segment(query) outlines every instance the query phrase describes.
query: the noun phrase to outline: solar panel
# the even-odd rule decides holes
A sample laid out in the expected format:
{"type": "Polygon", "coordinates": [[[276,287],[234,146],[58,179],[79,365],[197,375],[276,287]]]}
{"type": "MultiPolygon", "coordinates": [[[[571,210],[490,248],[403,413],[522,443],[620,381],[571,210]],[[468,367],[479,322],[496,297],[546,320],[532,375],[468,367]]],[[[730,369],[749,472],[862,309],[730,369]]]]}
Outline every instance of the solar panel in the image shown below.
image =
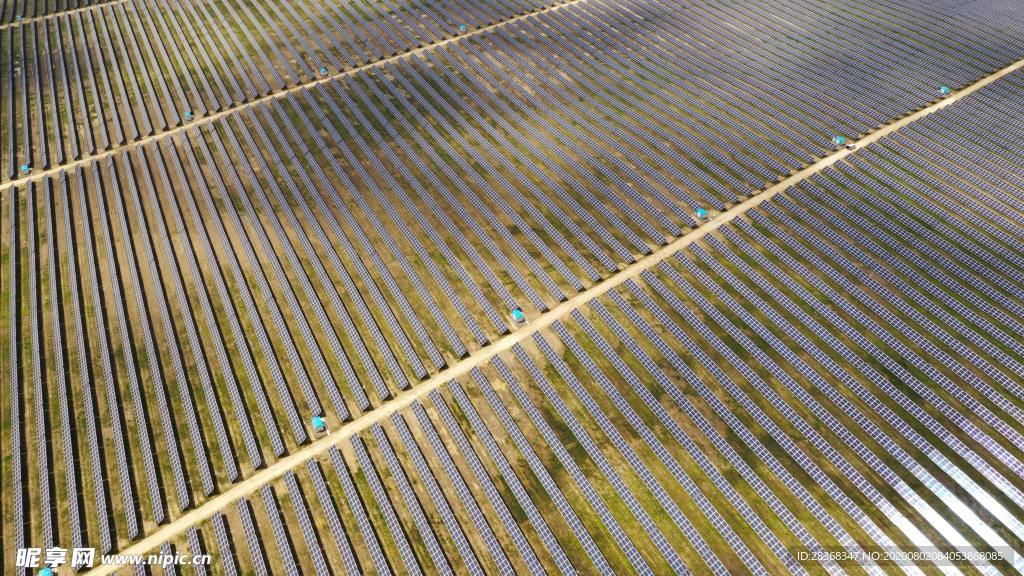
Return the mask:
{"type": "MultiPolygon", "coordinates": [[[[412,516],[422,542],[426,547],[429,554],[438,573],[451,574],[452,570],[417,497],[383,429],[380,425],[374,425],[371,429],[377,449],[383,457],[388,467],[392,478],[397,485],[404,501],[406,509],[412,516]]],[[[399,418],[396,412],[392,419],[399,418]]]]}
{"type": "Polygon", "coordinates": [[[328,574],[330,570],[320,545],[320,540],[306,505],[305,498],[299,485],[295,474],[289,471],[284,477],[293,509],[298,520],[299,526],[306,544],[307,551],[317,574],[328,574]]]}
{"type": "Polygon", "coordinates": [[[227,531],[227,522],[224,515],[220,512],[216,512],[211,518],[212,523],[223,570],[226,576],[236,576],[238,573],[238,566],[236,562],[235,555],[232,542],[227,531]]]}
{"type": "Polygon", "coordinates": [[[280,509],[274,492],[269,485],[265,484],[259,490],[266,515],[270,523],[271,529],[279,558],[283,566],[285,573],[291,576],[300,574],[299,568],[284,521],[283,513],[280,509]]]}
{"type": "Polygon", "coordinates": [[[319,462],[315,459],[311,459],[306,462],[309,474],[326,520],[330,528],[335,542],[341,554],[346,573],[357,574],[361,572],[359,564],[355,558],[344,526],[340,518],[329,488],[324,478],[319,462]]]}
{"type": "Polygon", "coordinates": [[[392,574],[391,569],[381,550],[380,545],[373,527],[369,519],[361,498],[353,483],[341,453],[336,447],[332,446],[328,451],[349,505],[349,509],[355,517],[365,544],[370,554],[377,571],[382,574],[392,574]]]}
{"type": "Polygon", "coordinates": [[[254,573],[260,576],[265,576],[268,572],[265,560],[265,555],[262,546],[260,537],[256,530],[255,524],[253,519],[251,505],[247,499],[243,498],[238,500],[236,505],[242,525],[244,535],[250,552],[250,556],[254,573]]]}
{"type": "MultiPolygon", "coordinates": [[[[455,441],[460,453],[472,470],[477,483],[481,486],[495,512],[501,520],[506,532],[512,540],[531,573],[543,573],[544,571],[530,544],[513,517],[465,434],[461,429],[437,390],[431,392],[431,398],[447,429],[455,441]]],[[[413,409],[422,423],[427,417],[420,403],[413,403],[413,409]]],[[[559,547],[557,542],[546,542],[559,547]]]]}
{"type": "Polygon", "coordinates": [[[351,443],[356,455],[361,470],[369,486],[374,499],[380,511],[383,516],[407,571],[414,574],[422,574],[419,563],[405,535],[400,521],[384,488],[362,440],[358,435],[352,437],[351,443]]]}

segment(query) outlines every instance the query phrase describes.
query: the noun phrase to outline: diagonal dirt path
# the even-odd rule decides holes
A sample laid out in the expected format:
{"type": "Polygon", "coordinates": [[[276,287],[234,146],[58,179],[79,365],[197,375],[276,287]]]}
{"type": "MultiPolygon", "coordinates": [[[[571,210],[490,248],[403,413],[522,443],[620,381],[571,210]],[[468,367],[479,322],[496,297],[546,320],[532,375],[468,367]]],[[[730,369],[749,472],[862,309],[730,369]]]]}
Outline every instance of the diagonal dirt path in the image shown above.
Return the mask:
{"type": "MultiPolygon", "coordinates": [[[[383,405],[344,424],[330,434],[304,446],[186,513],[125,549],[123,554],[145,554],[179,535],[235,501],[256,491],[263,485],[302,465],[308,459],[322,455],[332,446],[340,444],[354,435],[385,419],[453,379],[463,376],[471,369],[506,351],[580,307],[672,256],[678,251],[786,190],[790,187],[838,162],[853,152],[841,149],[794,173],[780,182],[717,215],[702,225],[622,269],[618,273],[559,304],[521,328],[497,340],[491,345],[476,351],[425,381],[395,396],[383,405]]],[[[1022,59],[918,111],[884,126],[859,140],[857,146],[866,146],[929,114],[942,109],[1004,77],[1024,67],[1022,59]]],[[[104,565],[89,571],[90,575],[112,574],[118,565],[104,565]]],[[[567,5],[581,0],[571,0],[567,5]]]]}

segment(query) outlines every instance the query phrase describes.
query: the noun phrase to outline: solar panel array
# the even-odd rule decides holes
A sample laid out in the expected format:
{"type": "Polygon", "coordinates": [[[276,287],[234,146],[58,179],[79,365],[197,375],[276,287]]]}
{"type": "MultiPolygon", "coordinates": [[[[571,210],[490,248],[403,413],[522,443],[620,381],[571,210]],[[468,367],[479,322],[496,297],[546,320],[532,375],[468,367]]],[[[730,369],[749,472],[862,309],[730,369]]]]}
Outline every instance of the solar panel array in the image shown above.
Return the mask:
{"type": "MultiPolygon", "coordinates": [[[[780,528],[750,531],[767,544],[779,536],[804,543],[873,541],[885,545],[908,537],[919,543],[948,541],[957,535],[978,546],[1020,548],[1020,465],[1011,448],[1020,432],[1019,419],[994,414],[994,408],[1011,417],[1019,407],[1016,385],[1019,339],[1013,337],[1014,286],[1003,275],[1016,273],[1017,251],[992,252],[1004,235],[1020,235],[1020,217],[1009,208],[990,221],[944,207],[954,189],[960,202],[977,201],[1003,179],[980,164],[912,164],[897,153],[903,149],[943,148],[925,130],[913,130],[919,138],[909,141],[904,133],[865,150],[827,174],[806,183],[664,265],[571,318],[575,331],[557,323],[554,336],[536,336],[537,357],[546,358],[594,418],[595,431],[587,433],[566,424],[579,441],[600,430],[611,438],[604,451],[624,450],[602,413],[617,410],[637,433],[646,425],[630,416],[632,398],[657,414],[667,409],[646,387],[658,386],[676,405],[657,419],[671,432],[686,414],[698,443],[683,451],[714,481],[714,461],[702,467],[696,456],[703,451],[741,475],[731,481],[746,487],[780,528]],[[929,354],[928,380],[920,380],[894,359],[915,365],[916,348],[929,354]],[[986,308],[955,306],[944,286],[970,285],[958,295],[987,302],[986,308]],[[924,244],[905,236],[921,220],[933,225],[924,244]],[[575,373],[604,395],[608,407],[597,409],[575,373]],[[764,477],[740,458],[737,449],[756,456],[772,474],[764,477]],[[978,263],[953,261],[949,255],[968,252],[987,257],[978,263]],[[725,436],[707,421],[708,415],[720,418],[736,436],[725,436]],[[883,183],[894,176],[901,182],[899,203],[883,183]],[[579,343],[588,339],[600,353],[598,364],[579,343]],[[565,348],[566,365],[548,342],[557,338],[565,348]],[[700,399],[680,393],[680,379],[694,387],[700,399]],[[814,517],[798,520],[788,509],[808,509],[814,517]],[[942,248],[944,259],[911,257],[942,248]],[[974,335],[960,342],[949,338],[946,330],[974,335]],[[785,448],[779,456],[763,448],[763,441],[785,448]],[[981,335],[964,322],[996,328],[981,335]],[[928,317],[909,307],[908,301],[932,312],[928,317]],[[900,390],[903,386],[918,394],[916,403],[900,390]],[[801,483],[793,473],[805,473],[814,481],[801,483]],[[609,381],[599,364],[622,380],[609,381]],[[871,225],[868,214],[887,214],[871,225]],[[909,475],[918,478],[913,487],[902,479],[909,475]],[[861,335],[875,332],[879,345],[861,335]],[[850,450],[844,455],[835,449],[836,442],[850,450]],[[889,518],[905,519],[883,529],[889,518]],[[840,382],[852,396],[833,388],[840,382]],[[861,358],[874,356],[879,368],[861,358]],[[633,370],[645,371],[648,383],[633,370]],[[953,385],[949,374],[964,380],[953,385]],[[860,470],[875,473],[869,481],[860,470]],[[742,407],[729,409],[722,400],[742,407]]],[[[469,386],[493,404],[496,418],[516,403],[557,401],[529,353],[519,352],[516,359],[540,388],[530,399],[505,363],[494,366],[509,391],[499,396],[480,372],[469,386]]],[[[1019,74],[928,120],[937,125],[955,118],[978,118],[984,107],[1006,102],[1024,86],[1019,74]]],[[[987,142],[1007,116],[965,130],[974,142],[987,142]]],[[[714,520],[696,504],[699,487],[689,484],[691,515],[701,523],[714,520]]],[[[1018,166],[1022,157],[1011,147],[999,146],[1001,166],[1018,166]]],[[[729,496],[729,485],[714,484],[722,506],[744,509],[729,496]]],[[[479,417],[466,415],[472,425],[458,434],[483,432],[479,417]]],[[[454,383],[449,393],[464,409],[462,386],[454,383]]],[[[725,561],[738,562],[737,545],[727,543],[725,561]]],[[[760,561],[775,567],[793,560],[770,556],[760,561]]],[[[727,529],[720,524],[714,541],[720,549],[727,529]]],[[[446,402],[443,394],[431,395],[434,405],[446,402]]],[[[732,522],[752,522],[753,517],[740,514],[732,522]]],[[[1024,118],[1019,106],[1009,117],[1024,118]]],[[[707,562],[719,554],[698,554],[707,562]]]]}
{"type": "MultiPolygon", "coordinates": [[[[68,3],[7,1],[0,8],[0,115],[7,396],[5,409],[5,547],[94,545],[106,552],[124,547],[315,438],[310,417],[324,416],[330,428],[378,409],[464,356],[521,327],[512,312],[536,318],[700,223],[699,210],[721,211],[831,151],[833,135],[855,138],[940,98],[939,85],[962,87],[1024,56],[1024,13],[1007,3],[747,2],[680,4],[655,0],[580,0],[550,11],[538,2],[419,3],[205,2],[115,0],[78,10],[68,3]],[[389,57],[464,33],[474,34],[398,58],[389,57]]],[[[353,437],[182,538],[173,549],[224,554],[209,573],[433,572],[846,573],[845,565],[802,566],[793,547],[955,544],[1024,551],[1024,329],[1021,75],[1017,72],[864,148],[515,346],[511,351],[353,437]]]]}
{"type": "MultiPolygon", "coordinates": [[[[348,547],[324,546],[323,552],[294,556],[309,571],[321,554],[331,571],[417,569],[500,572],[674,572],[850,573],[848,563],[799,563],[792,551],[826,546],[961,545],[1018,553],[1024,548],[1019,442],[1021,331],[1014,327],[1019,251],[1003,241],[1024,236],[1024,219],[1012,204],[1023,186],[1009,185],[1005,176],[1024,164],[1024,155],[997,132],[1024,122],[1024,108],[1013,99],[1024,91],[1024,75],[1017,73],[842,161],[581,308],[459,381],[451,382],[386,419],[302,472],[284,478],[290,492],[311,484],[336,511],[288,526],[297,534],[344,532],[348,547]],[[928,129],[959,121],[957,137],[975,143],[1000,160],[984,164],[960,155],[924,155],[946,148],[928,129]],[[950,209],[950,201],[993,207],[986,215],[950,209]],[[995,105],[1006,110],[999,118],[984,115],[995,105]]],[[[1020,570],[1019,560],[974,563],[981,572],[1020,570]]],[[[863,564],[868,573],[885,573],[879,563],[863,564]]]]}

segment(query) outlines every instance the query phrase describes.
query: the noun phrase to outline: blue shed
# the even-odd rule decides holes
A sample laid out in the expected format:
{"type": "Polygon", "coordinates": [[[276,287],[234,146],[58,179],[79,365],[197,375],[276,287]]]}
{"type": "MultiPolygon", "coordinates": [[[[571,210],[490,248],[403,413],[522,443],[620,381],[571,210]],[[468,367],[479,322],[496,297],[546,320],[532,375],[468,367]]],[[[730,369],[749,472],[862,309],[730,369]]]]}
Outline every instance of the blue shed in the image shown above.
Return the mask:
{"type": "Polygon", "coordinates": [[[311,420],[314,432],[319,433],[323,432],[327,430],[326,421],[320,416],[314,416],[311,420]]]}
{"type": "Polygon", "coordinates": [[[707,210],[703,208],[697,208],[695,213],[696,213],[697,218],[701,219],[705,219],[707,218],[709,214],[708,210],[707,210]]]}
{"type": "Polygon", "coordinates": [[[525,321],[525,316],[521,308],[517,307],[512,310],[512,314],[513,320],[517,323],[521,323],[525,321]]]}

